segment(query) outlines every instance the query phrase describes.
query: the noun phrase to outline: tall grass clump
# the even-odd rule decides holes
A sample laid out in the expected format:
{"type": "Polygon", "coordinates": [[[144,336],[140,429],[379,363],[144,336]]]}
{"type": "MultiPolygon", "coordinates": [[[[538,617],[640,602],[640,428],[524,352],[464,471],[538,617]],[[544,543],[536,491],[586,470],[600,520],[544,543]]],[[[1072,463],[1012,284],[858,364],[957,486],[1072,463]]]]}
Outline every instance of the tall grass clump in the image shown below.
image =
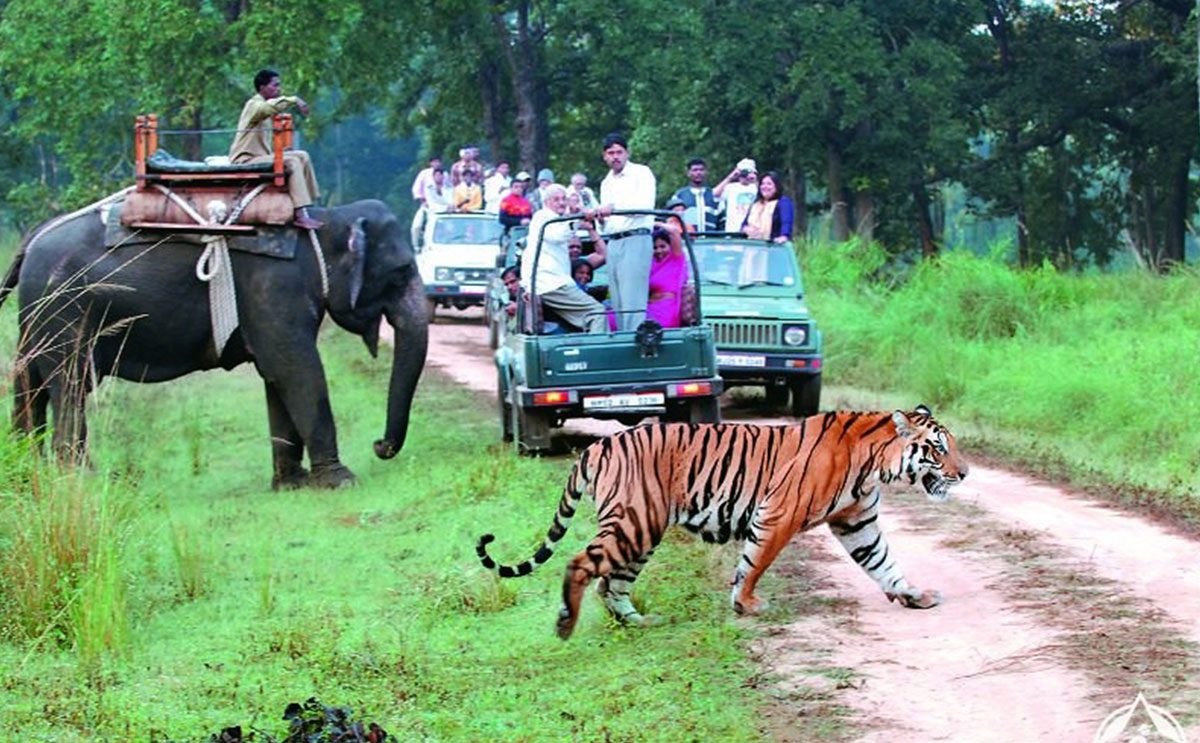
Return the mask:
{"type": "Polygon", "coordinates": [[[0,614],[0,634],[7,639],[30,642],[34,648],[56,647],[75,650],[83,666],[94,667],[105,652],[123,652],[128,646],[128,620],[122,558],[135,510],[131,498],[120,485],[92,475],[60,471],[37,456],[24,441],[10,437],[0,440],[0,480],[5,490],[0,501],[0,598],[6,610],[0,614]]]}
{"type": "Polygon", "coordinates": [[[826,381],[897,392],[932,405],[946,416],[972,420],[995,434],[990,443],[1049,460],[1069,462],[1075,471],[1100,473],[1107,484],[1140,486],[1163,492],[1189,517],[1200,516],[1200,505],[1187,496],[1200,482],[1200,428],[1191,423],[1200,413],[1200,379],[1193,370],[1200,345],[1200,274],[1183,268],[1163,277],[1135,271],[1116,273],[1062,273],[1049,264],[1023,270],[1007,265],[998,251],[985,257],[954,250],[903,271],[900,279],[874,252],[856,245],[808,246],[802,251],[811,306],[825,334],[826,381]]]}

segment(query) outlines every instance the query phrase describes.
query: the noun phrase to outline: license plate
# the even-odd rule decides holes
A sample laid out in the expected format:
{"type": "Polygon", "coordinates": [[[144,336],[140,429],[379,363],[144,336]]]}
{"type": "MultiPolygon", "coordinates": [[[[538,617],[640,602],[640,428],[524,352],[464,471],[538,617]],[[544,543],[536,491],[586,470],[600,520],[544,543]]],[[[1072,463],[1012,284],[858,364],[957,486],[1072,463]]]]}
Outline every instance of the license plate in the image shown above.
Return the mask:
{"type": "Polygon", "coordinates": [[[632,393],[585,397],[583,401],[583,408],[589,410],[603,410],[657,406],[664,405],[664,393],[632,393]]]}
{"type": "Polygon", "coordinates": [[[731,354],[717,353],[717,361],[719,365],[738,367],[756,367],[761,368],[766,366],[766,357],[761,355],[731,354]]]}
{"type": "Polygon", "coordinates": [[[486,290],[486,287],[481,285],[462,285],[460,288],[461,292],[465,294],[484,294],[486,290]]]}

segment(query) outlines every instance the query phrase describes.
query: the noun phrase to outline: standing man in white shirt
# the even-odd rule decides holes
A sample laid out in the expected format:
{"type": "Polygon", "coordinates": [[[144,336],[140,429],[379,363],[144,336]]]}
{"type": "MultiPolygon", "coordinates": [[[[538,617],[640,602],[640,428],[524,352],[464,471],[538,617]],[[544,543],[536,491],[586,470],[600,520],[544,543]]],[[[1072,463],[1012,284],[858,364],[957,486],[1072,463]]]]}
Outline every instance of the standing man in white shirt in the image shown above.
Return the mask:
{"type": "Polygon", "coordinates": [[[609,274],[609,288],[618,330],[635,330],[644,320],[648,297],[648,285],[653,253],[652,230],[654,215],[625,216],[612,214],[616,210],[651,210],[655,208],[656,192],[656,178],[647,166],[630,162],[627,142],[621,134],[611,133],[603,141],[603,157],[610,170],[601,183],[598,209],[584,212],[589,218],[596,217],[605,219],[609,274]]]}
{"type": "Polygon", "coordinates": [[[412,198],[417,202],[417,210],[414,215],[411,227],[411,244],[414,248],[420,244],[420,238],[424,229],[427,213],[425,198],[425,191],[427,184],[433,183],[433,172],[442,168],[442,159],[438,156],[432,156],[427,167],[420,171],[414,180],[411,189],[412,198]]]}
{"type": "Polygon", "coordinates": [[[483,184],[484,208],[485,212],[492,214],[499,214],[499,203],[508,192],[511,186],[511,180],[509,176],[510,166],[508,162],[501,160],[497,164],[493,173],[484,180],[483,184]]]}
{"type": "MultiPolygon", "coordinates": [[[[566,323],[591,333],[607,333],[607,315],[604,306],[580,288],[573,278],[569,253],[569,244],[574,233],[570,222],[545,223],[567,214],[567,189],[559,184],[551,184],[545,189],[543,207],[535,213],[529,225],[528,245],[522,255],[521,266],[521,284],[527,293],[535,289],[544,307],[553,309],[566,323]],[[536,263],[536,283],[533,277],[536,263]]],[[[594,269],[605,261],[605,244],[596,232],[594,221],[583,221],[583,226],[590,232],[594,243],[594,252],[586,258],[594,269]]]]}
{"type": "Polygon", "coordinates": [[[431,180],[425,185],[425,192],[424,207],[427,213],[440,213],[452,211],[453,205],[453,190],[447,183],[448,178],[443,168],[437,167],[433,171],[431,180]]]}

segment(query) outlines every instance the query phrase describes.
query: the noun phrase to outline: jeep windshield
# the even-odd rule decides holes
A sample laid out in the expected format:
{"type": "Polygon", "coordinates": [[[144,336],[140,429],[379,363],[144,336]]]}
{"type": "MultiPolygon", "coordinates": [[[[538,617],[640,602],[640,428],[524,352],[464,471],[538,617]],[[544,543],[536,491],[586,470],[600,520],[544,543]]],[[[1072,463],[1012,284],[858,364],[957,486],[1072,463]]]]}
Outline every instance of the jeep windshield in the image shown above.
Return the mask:
{"type": "Polygon", "coordinates": [[[702,239],[695,242],[694,249],[702,283],[742,287],[762,285],[788,287],[797,287],[799,283],[790,244],[762,243],[743,241],[711,241],[702,239]]]}
{"type": "Polygon", "coordinates": [[[455,245],[497,245],[504,228],[494,216],[487,215],[465,217],[443,218],[436,222],[432,238],[432,243],[455,245]]]}

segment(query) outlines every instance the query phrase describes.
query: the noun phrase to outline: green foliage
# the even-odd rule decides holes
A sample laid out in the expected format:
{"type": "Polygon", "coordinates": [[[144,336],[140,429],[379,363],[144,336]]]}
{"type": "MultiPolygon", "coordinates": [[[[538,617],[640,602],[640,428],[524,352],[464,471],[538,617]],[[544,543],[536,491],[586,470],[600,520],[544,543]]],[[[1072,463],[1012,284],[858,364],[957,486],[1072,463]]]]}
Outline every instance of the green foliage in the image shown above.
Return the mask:
{"type": "MultiPolygon", "coordinates": [[[[852,234],[886,243],[891,253],[936,252],[962,219],[935,197],[948,189],[966,189],[954,207],[1006,226],[1021,265],[1106,266],[1127,245],[1155,268],[1183,260],[1188,220],[1195,208],[1196,38],[1190,5],[1178,3],[903,3],[745,0],[734,5],[708,0],[664,8],[651,0],[394,3],[372,0],[248,2],[196,0],[72,0],[56,4],[14,0],[0,8],[0,113],[12,124],[0,134],[0,190],[20,226],[93,199],[129,181],[129,119],[139,111],[158,111],[166,126],[188,129],[232,126],[257,67],[281,69],[288,92],[301,91],[315,106],[303,128],[329,198],[383,197],[408,210],[407,186],[428,154],[454,159],[463,144],[479,143],[488,159],[506,159],[527,170],[550,166],[559,174],[604,172],[598,144],[608,130],[627,133],[635,156],[658,173],[660,201],[683,184],[686,160],[705,156],[714,183],[745,155],[782,172],[785,189],[802,202],[801,223],[830,224],[837,240],[852,234]],[[381,141],[378,131],[420,139],[421,158],[409,147],[381,141]]],[[[162,144],[188,154],[221,152],[228,137],[182,135],[162,144]]]]}
{"type": "Polygon", "coordinates": [[[15,638],[31,642],[34,649],[43,645],[76,650],[82,666],[90,672],[98,668],[103,654],[128,650],[125,576],[123,562],[132,543],[129,528],[137,503],[135,495],[119,484],[91,476],[59,472],[41,463],[27,443],[7,437],[0,441],[3,450],[5,492],[0,504],[0,542],[4,547],[0,570],[0,599],[7,608],[0,618],[0,637],[15,638]]]}
{"type": "MultiPolygon", "coordinates": [[[[258,377],[248,368],[230,374],[194,376],[169,385],[104,384],[94,407],[92,438],[99,473],[126,472],[116,483],[135,483],[121,560],[114,563],[125,589],[124,601],[103,604],[124,612],[125,654],[105,653],[99,672],[65,650],[73,640],[36,644],[24,634],[0,637],[0,656],[13,680],[5,689],[5,734],[21,738],[199,740],[234,724],[272,734],[280,729],[279,712],[291,701],[313,697],[352,708],[359,719],[375,721],[398,740],[588,739],[761,740],[759,707],[770,701],[752,688],[757,672],[745,651],[756,625],[736,619],[728,605],[726,578],[736,554],[687,539],[669,539],[657,552],[635,592],[637,603],[665,620],[663,626],[627,631],[614,625],[590,591],[574,638],[565,644],[554,635],[564,561],[591,539],[595,513],[583,506],[554,561],[528,579],[502,581],[480,567],[473,547],[480,533],[497,533],[494,552],[501,560],[523,559],[543,539],[572,458],[517,459],[508,447],[478,444],[498,439],[493,400],[471,396],[428,373],[420,386],[406,448],[392,461],[376,460],[369,447],[383,426],[389,360],[366,360],[357,339],[333,332],[322,343],[344,458],[362,480],[350,491],[268,491],[271,466],[258,377]],[[195,464],[188,420],[202,433],[200,467],[195,464]]],[[[20,482],[28,459],[0,448],[1,482],[20,482]]],[[[777,602],[781,620],[802,597],[777,602]]],[[[773,598],[783,581],[768,576],[764,590],[773,598]]],[[[96,622],[81,623],[94,636],[105,636],[96,622]]],[[[837,727],[836,712],[819,723],[837,727]]]]}
{"type": "Polygon", "coordinates": [[[1192,421],[1200,412],[1200,383],[1190,371],[1200,342],[1200,274],[1182,269],[1160,279],[1143,273],[1073,275],[1046,264],[1030,270],[1015,270],[996,257],[979,257],[957,250],[917,266],[904,281],[894,284],[879,275],[876,254],[847,245],[809,246],[804,254],[809,302],[822,323],[826,353],[826,378],[829,382],[887,389],[946,410],[945,416],[985,426],[991,441],[1021,441],[1025,451],[1038,449],[1112,482],[1160,491],[1169,506],[1191,518],[1200,518],[1200,506],[1194,499],[1200,437],[1192,421]],[[857,288],[846,277],[862,277],[857,288]]]}

